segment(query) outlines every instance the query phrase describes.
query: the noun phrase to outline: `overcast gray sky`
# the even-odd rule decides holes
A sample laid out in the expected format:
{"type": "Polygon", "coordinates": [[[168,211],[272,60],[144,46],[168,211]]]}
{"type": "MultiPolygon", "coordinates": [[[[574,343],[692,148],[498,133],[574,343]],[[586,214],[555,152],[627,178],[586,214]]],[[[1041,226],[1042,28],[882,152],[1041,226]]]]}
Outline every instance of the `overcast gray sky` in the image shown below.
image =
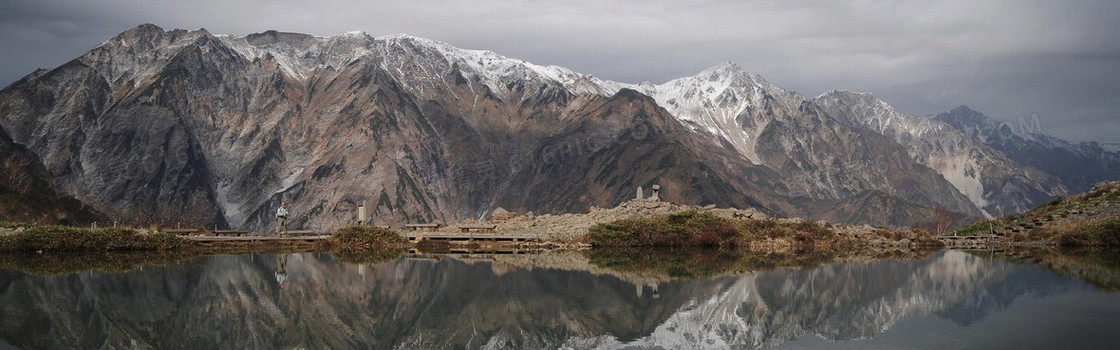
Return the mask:
{"type": "Polygon", "coordinates": [[[1073,140],[1120,141],[1120,0],[1033,1],[1007,0],[877,1],[776,0],[760,1],[601,0],[569,1],[500,0],[491,1],[223,0],[168,1],[162,0],[1,0],[0,11],[0,85],[6,85],[40,67],[56,67],[110,37],[141,23],[154,23],[167,29],[204,27],[214,33],[242,35],[273,29],[325,36],[360,29],[372,35],[406,33],[448,42],[458,47],[489,50],[541,64],[555,64],[608,79],[626,82],[661,82],[697,72],[724,61],[733,61],[783,87],[811,96],[834,89],[872,92],[904,111],[925,115],[966,104],[1000,120],[1037,117],[1045,132],[1073,140]]]}

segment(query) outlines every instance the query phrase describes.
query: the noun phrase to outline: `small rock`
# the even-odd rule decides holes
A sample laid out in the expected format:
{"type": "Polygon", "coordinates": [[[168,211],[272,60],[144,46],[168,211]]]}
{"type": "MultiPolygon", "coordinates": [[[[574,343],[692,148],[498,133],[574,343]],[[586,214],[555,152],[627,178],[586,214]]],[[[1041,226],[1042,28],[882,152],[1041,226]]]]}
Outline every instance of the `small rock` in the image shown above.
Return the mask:
{"type": "Polygon", "coordinates": [[[514,218],[518,216],[518,214],[513,212],[508,211],[503,208],[499,207],[492,212],[491,216],[491,220],[502,221],[514,218]]]}

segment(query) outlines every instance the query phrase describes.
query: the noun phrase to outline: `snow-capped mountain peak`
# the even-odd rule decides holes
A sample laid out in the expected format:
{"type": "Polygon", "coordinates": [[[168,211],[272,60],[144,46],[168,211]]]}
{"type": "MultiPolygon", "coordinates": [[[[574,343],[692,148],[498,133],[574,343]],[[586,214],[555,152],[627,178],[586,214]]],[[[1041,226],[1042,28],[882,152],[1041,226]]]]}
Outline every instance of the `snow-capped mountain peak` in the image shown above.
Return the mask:
{"type": "Polygon", "coordinates": [[[493,92],[503,96],[509,82],[525,80],[558,84],[573,93],[608,95],[617,92],[622,86],[617,83],[600,79],[590,75],[578,73],[567,68],[553,65],[538,65],[519,59],[507,57],[488,50],[476,50],[459,48],[444,42],[401,34],[377,37],[377,44],[387,62],[384,66],[392,73],[396,65],[406,64],[405,61],[419,59],[425,55],[402,55],[406,53],[419,51],[433,53],[442,58],[444,62],[411,62],[431,69],[430,74],[442,74],[457,66],[462,73],[473,75],[493,92]]]}
{"type": "Polygon", "coordinates": [[[734,62],[725,62],[702,71],[695,75],[676,79],[657,85],[647,83],[635,84],[621,84],[621,86],[636,90],[652,97],[664,108],[677,118],[694,130],[707,133],[719,137],[733,145],[739,152],[756,164],[762,163],[754,150],[757,134],[764,128],[766,123],[762,123],[750,128],[745,128],[737,123],[737,118],[751,109],[759,109],[770,100],[787,109],[795,109],[804,100],[800,95],[786,91],[770,83],[758,75],[750,73],[734,62]]]}

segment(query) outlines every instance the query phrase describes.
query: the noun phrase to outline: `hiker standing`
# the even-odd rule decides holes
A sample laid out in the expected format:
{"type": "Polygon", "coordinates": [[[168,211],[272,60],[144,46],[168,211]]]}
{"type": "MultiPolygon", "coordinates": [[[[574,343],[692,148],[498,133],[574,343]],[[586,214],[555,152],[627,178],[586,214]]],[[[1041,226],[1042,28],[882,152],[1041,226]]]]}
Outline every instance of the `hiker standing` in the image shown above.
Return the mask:
{"type": "Polygon", "coordinates": [[[286,229],[285,222],[288,215],[288,211],[286,208],[286,202],[281,202],[280,206],[276,212],[276,216],[278,223],[277,230],[276,232],[281,235],[286,234],[286,229]]]}

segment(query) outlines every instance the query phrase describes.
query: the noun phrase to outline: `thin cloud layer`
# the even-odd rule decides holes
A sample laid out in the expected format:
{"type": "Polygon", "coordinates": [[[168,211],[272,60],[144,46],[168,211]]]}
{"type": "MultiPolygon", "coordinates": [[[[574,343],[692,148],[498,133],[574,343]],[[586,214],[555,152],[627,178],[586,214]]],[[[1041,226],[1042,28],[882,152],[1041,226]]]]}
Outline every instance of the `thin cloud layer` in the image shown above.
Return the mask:
{"type": "Polygon", "coordinates": [[[543,1],[521,0],[489,1],[360,1],[340,0],[315,2],[284,0],[223,1],[162,1],[116,0],[88,1],[16,0],[0,3],[0,63],[0,83],[7,84],[40,67],[54,67],[82,53],[98,43],[137,24],[150,22],[168,28],[206,28],[212,32],[242,35],[271,29],[326,35],[361,29],[373,35],[404,33],[440,40],[465,48],[486,49],[538,63],[560,65],[608,79],[630,82],[659,82],[692,74],[723,61],[734,61],[781,86],[812,96],[833,89],[871,91],[904,111],[930,115],[965,103],[994,117],[1008,120],[1037,115],[1046,132],[1070,139],[1120,141],[1120,98],[1120,28],[1120,1],[1090,1],[836,1],[814,0],[770,1],[543,1]]]}

